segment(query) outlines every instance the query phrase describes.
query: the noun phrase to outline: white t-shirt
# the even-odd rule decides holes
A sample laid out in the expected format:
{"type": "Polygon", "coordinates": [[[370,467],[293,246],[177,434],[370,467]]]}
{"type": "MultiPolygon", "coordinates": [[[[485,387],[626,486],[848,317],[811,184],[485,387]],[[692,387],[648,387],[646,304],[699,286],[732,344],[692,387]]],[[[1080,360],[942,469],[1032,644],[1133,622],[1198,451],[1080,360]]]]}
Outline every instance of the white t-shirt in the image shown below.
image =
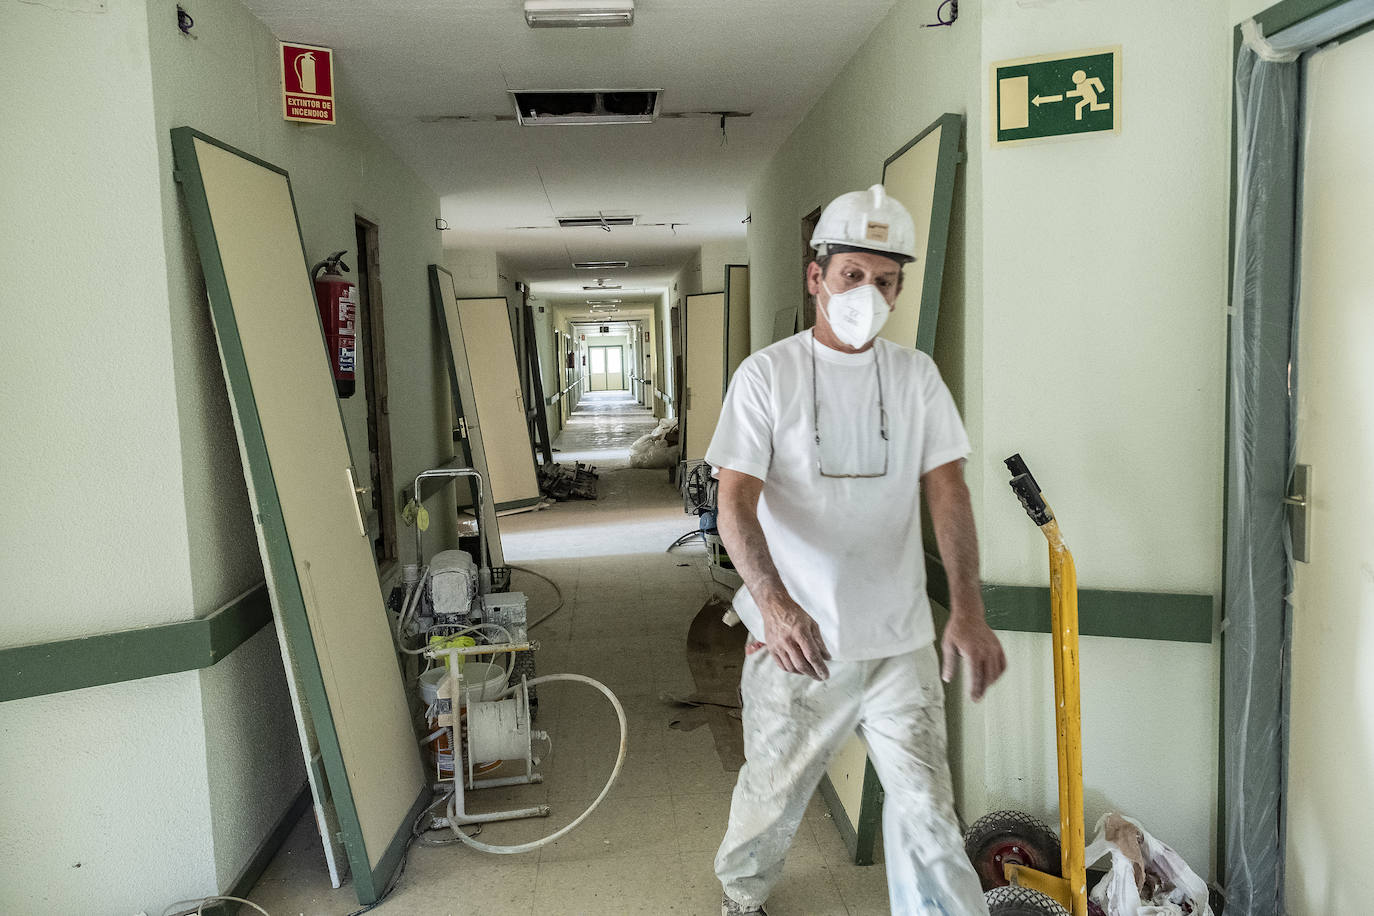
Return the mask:
{"type": "MultiPolygon", "coordinates": [[[[872,349],[860,354],[844,354],[815,341],[808,330],[763,349],[743,361],[732,379],[706,459],[713,467],[731,469],[764,480],[757,514],[773,560],[790,595],[816,622],[833,659],[857,660],[895,656],[929,645],[935,637],[927,595],[919,506],[919,477],[938,466],[969,456],[969,443],[954,403],[930,357],[880,338],[872,349]],[[880,473],[887,465],[886,476],[867,478],[822,477],[818,467],[817,424],[826,474],[880,473]],[[889,441],[882,441],[876,361],[880,372],[889,441]]],[[[764,639],[761,613],[745,586],[734,596],[735,609],[754,637],[764,639]]]]}

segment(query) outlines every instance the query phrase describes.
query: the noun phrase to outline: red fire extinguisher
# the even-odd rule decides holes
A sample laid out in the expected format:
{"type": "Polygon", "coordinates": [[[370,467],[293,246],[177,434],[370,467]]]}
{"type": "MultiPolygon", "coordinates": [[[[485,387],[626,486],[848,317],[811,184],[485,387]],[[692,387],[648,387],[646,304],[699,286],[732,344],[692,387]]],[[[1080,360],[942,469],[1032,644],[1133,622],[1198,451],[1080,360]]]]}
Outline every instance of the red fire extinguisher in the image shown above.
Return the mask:
{"type": "Polygon", "coordinates": [[[350,270],[342,260],[347,251],[337,251],[312,268],[315,297],[318,305],[338,396],[344,398],[352,396],[355,390],[357,286],[342,275],[350,270]]]}

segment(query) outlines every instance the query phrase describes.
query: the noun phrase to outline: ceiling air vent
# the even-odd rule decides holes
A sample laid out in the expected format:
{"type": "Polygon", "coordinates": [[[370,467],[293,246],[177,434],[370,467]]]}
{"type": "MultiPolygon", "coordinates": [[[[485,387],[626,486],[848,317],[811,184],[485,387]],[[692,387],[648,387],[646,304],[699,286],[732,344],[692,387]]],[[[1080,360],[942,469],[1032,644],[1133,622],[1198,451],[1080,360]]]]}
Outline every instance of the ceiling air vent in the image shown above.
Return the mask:
{"type": "Polygon", "coordinates": [[[611,269],[626,268],[630,265],[628,261],[621,260],[617,261],[609,260],[591,261],[574,262],[572,266],[576,269],[611,269]]]}
{"type": "Polygon", "coordinates": [[[637,220],[635,216],[598,216],[593,216],[558,218],[557,222],[561,228],[579,228],[594,227],[608,230],[612,227],[618,227],[633,226],[637,220]]]}
{"type": "Polygon", "coordinates": [[[557,125],[647,123],[654,121],[659,115],[661,90],[563,90],[531,91],[511,91],[517,119],[523,125],[557,125]]]}

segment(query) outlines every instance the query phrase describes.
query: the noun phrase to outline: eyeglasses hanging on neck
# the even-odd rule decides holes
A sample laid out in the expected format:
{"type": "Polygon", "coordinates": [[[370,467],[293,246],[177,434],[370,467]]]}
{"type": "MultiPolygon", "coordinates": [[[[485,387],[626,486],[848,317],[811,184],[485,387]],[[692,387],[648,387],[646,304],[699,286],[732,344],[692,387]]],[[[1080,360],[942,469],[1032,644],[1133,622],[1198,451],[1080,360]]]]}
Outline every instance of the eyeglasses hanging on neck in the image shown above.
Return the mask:
{"type": "Polygon", "coordinates": [[[816,345],[814,335],[810,339],[811,349],[813,401],[813,422],[814,436],[817,448],[817,466],[820,477],[836,479],[868,479],[885,477],[888,473],[889,447],[889,440],[880,364],[876,348],[873,352],[873,363],[877,380],[879,416],[879,433],[883,443],[883,461],[881,473],[844,473],[829,471],[825,466],[819,421],[820,417],[817,376],[816,345]]]}

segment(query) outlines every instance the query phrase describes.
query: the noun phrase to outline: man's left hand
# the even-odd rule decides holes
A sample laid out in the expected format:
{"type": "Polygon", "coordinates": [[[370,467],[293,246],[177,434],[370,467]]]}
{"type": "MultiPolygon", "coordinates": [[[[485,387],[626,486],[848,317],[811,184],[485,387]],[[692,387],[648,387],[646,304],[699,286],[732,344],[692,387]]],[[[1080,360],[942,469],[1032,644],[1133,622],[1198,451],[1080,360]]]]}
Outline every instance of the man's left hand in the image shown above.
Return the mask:
{"type": "Polygon", "coordinates": [[[965,659],[970,698],[976,702],[981,699],[986,689],[999,678],[1006,668],[1006,661],[1000,642],[993,631],[981,617],[970,614],[956,614],[949,619],[942,641],[943,666],[942,679],[947,683],[951,682],[957,670],[960,658],[965,659]]]}

